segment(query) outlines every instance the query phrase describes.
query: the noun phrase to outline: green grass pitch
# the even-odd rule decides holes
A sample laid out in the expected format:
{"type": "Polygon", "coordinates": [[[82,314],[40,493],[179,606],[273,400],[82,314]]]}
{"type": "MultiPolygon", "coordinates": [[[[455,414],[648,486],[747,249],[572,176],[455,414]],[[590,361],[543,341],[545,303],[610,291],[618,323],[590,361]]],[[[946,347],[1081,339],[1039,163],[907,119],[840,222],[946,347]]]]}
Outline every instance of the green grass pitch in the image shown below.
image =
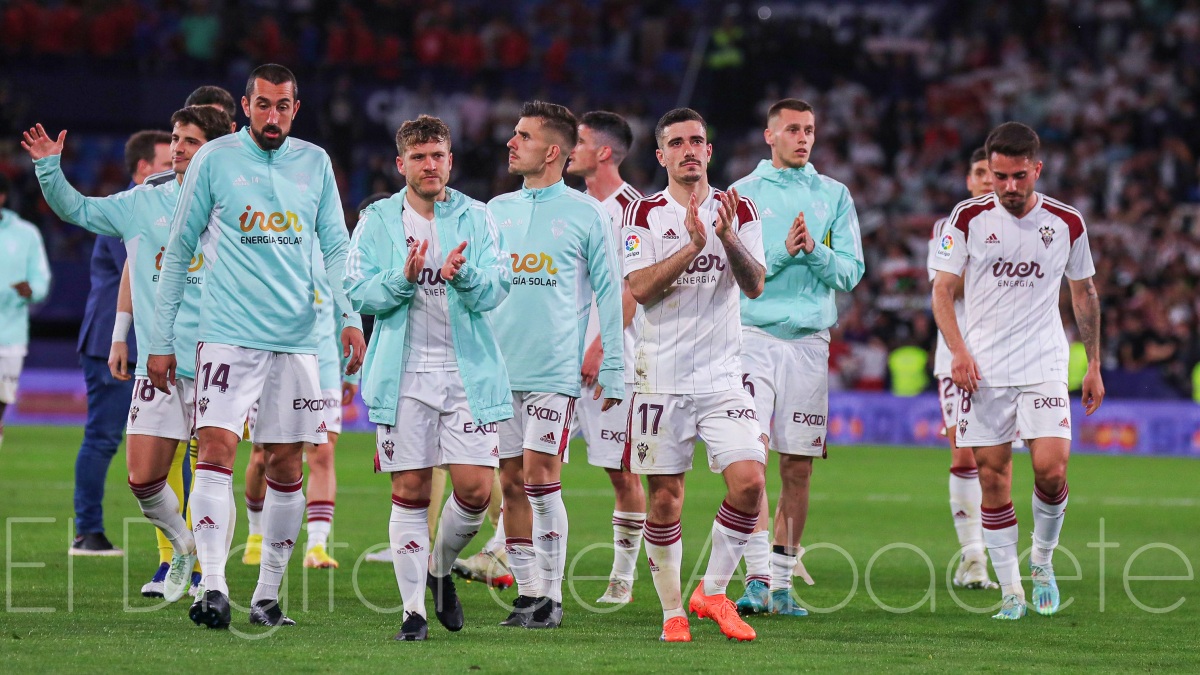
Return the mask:
{"type": "MultiPolygon", "coordinates": [[[[1031,614],[1020,622],[1002,623],[960,607],[947,587],[947,569],[957,548],[947,504],[948,453],[941,449],[837,447],[815,469],[805,560],[817,586],[799,588],[803,602],[826,610],[802,619],[752,617],[759,638],[753,643],[728,643],[711,622],[692,620],[692,644],[659,644],[661,613],[643,553],[632,604],[613,613],[589,612],[567,594],[564,624],[558,631],[538,632],[499,628],[506,612],[481,584],[459,584],[468,624],[459,634],[446,633],[431,615],[430,640],[422,644],[392,642],[401,620],[393,573],[388,565],[355,562],[367,548],[386,542],[390,502],[387,478],[371,474],[371,438],[347,433],[339,449],[339,487],[334,533],[341,570],[303,572],[299,545],[287,579],[286,610],[300,625],[270,633],[249,627],[245,610],[234,613],[234,631],[213,631],[196,627],[186,617],[187,601],[152,611],[137,591],[157,565],[150,525],[131,519],[126,541],[123,520],[141,517],[126,485],[122,452],[108,475],[105,524],[127,558],[69,558],[66,553],[72,506],[72,473],[81,429],[10,427],[0,452],[0,514],[7,523],[3,542],[5,611],[0,614],[0,662],[6,672],[95,671],[254,672],[265,666],[280,672],[376,671],[499,672],[546,670],[702,672],[823,670],[1058,671],[1200,670],[1200,586],[1193,571],[1200,558],[1200,462],[1184,459],[1077,456],[1072,459],[1070,504],[1056,566],[1066,608],[1051,618],[1031,614]],[[1077,572],[1066,550],[1080,562],[1077,572]]],[[[603,471],[587,466],[582,444],[562,476],[568,510],[574,591],[589,604],[602,593],[610,563],[612,497],[603,471]]],[[[700,457],[690,478],[684,519],[685,574],[702,575],[708,530],[724,489],[700,457]]],[[[1028,456],[1015,457],[1014,496],[1025,547],[1031,528],[1028,456]]],[[[228,566],[234,602],[245,606],[258,571],[240,563],[240,556],[228,566]]],[[[982,608],[998,601],[998,591],[963,591],[956,596],[965,605],[982,608]]],[[[240,502],[236,544],[244,541],[246,526],[240,502]]],[[[772,493],[779,485],[774,464],[767,472],[772,493]]],[[[516,595],[512,589],[497,594],[505,605],[516,595]]],[[[471,552],[490,534],[486,523],[471,552]]],[[[729,595],[739,596],[743,586],[735,579],[729,595]]],[[[234,475],[240,500],[242,463],[234,475]]],[[[696,583],[685,581],[685,598],[696,583]]]]}

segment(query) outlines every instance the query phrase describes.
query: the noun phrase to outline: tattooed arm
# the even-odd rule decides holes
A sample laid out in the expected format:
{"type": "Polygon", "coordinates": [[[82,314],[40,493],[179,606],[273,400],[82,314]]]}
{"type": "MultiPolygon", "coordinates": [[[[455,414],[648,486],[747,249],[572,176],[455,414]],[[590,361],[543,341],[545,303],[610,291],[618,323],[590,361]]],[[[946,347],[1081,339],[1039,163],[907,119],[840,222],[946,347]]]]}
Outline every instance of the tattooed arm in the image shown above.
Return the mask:
{"type": "Polygon", "coordinates": [[[1087,414],[1091,416],[1100,406],[1106,394],[1100,372],[1100,305],[1098,295],[1091,277],[1076,281],[1068,280],[1071,293],[1073,310],[1080,338],[1084,345],[1087,358],[1087,371],[1083,380],[1081,395],[1087,414]]]}

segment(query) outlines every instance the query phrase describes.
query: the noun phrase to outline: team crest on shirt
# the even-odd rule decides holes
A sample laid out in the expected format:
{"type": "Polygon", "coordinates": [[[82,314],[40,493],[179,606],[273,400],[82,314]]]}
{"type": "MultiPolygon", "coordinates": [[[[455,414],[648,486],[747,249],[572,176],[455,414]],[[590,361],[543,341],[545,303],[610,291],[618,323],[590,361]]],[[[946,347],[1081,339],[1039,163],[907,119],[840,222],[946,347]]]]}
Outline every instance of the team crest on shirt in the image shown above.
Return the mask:
{"type": "Polygon", "coordinates": [[[940,240],[938,248],[935,253],[938,258],[945,259],[950,259],[954,245],[954,240],[952,235],[946,234],[940,240]]]}
{"type": "Polygon", "coordinates": [[[395,443],[390,440],[385,440],[381,445],[382,450],[387,457],[389,461],[393,460],[395,443]]]}
{"type": "Polygon", "coordinates": [[[203,415],[206,413],[209,403],[209,399],[206,397],[201,397],[197,402],[197,407],[201,415],[203,415]]]}
{"type": "Polygon", "coordinates": [[[964,437],[967,430],[968,424],[967,420],[963,419],[958,421],[958,433],[959,437],[964,437]]]}
{"type": "Polygon", "coordinates": [[[1046,248],[1049,248],[1053,241],[1053,237],[1055,233],[1054,229],[1048,225],[1041,227],[1039,231],[1042,240],[1046,248]]]}
{"type": "Polygon", "coordinates": [[[816,220],[823,222],[828,215],[828,205],[823,201],[819,201],[814,204],[813,210],[816,220]]]}
{"type": "Polygon", "coordinates": [[[554,219],[551,223],[551,232],[557,240],[566,230],[567,224],[563,219],[554,219]]]}
{"type": "Polygon", "coordinates": [[[132,424],[136,422],[136,419],[140,411],[138,406],[132,406],[130,410],[130,423],[132,424]]]}

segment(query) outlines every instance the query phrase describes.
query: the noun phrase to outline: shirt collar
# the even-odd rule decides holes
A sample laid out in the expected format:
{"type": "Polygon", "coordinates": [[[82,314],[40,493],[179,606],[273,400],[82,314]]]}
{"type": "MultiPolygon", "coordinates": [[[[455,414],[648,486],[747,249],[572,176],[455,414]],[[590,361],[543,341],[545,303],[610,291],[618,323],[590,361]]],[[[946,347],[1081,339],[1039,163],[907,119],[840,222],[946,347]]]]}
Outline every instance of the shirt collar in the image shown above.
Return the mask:
{"type": "Polygon", "coordinates": [[[770,160],[765,159],[760,161],[753,173],[774,182],[798,182],[811,180],[817,177],[818,173],[814,165],[810,162],[799,168],[776,168],[770,160]]]}
{"type": "Polygon", "coordinates": [[[532,202],[546,201],[554,198],[564,193],[567,188],[564,180],[560,179],[559,181],[549,186],[542,188],[532,188],[522,187],[520,191],[522,199],[532,202]]]}

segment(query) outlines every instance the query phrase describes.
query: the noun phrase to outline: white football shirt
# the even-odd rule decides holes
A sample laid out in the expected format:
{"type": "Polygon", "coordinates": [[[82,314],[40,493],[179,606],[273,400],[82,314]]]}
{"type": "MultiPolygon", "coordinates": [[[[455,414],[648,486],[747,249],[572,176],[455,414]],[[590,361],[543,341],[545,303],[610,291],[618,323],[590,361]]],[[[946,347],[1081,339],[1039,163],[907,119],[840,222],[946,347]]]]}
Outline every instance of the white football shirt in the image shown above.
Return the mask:
{"type": "Polygon", "coordinates": [[[1074,208],[1035,192],[1036,205],[1024,218],[1016,219],[1002,207],[994,193],[961,202],[952,213],[931,257],[931,269],[965,276],[965,340],[981,371],[981,387],[1024,386],[1048,382],[1066,382],[1069,350],[1058,307],[1062,277],[1077,281],[1093,276],[1095,271],[1083,218],[1074,208]]]}
{"type": "Polygon", "coordinates": [[[403,208],[403,216],[406,244],[411,245],[412,241],[428,240],[429,246],[425,256],[425,265],[419,272],[416,291],[409,307],[405,339],[404,372],[417,372],[453,371],[458,369],[448,315],[447,286],[440,272],[444,257],[437,238],[436,227],[433,221],[424,218],[411,208],[403,208]]]}
{"type": "MultiPolygon", "coordinates": [[[[627,183],[623,183],[619,189],[600,203],[612,216],[614,241],[620,241],[623,211],[628,204],[642,197],[640,192],[627,183]]],[[[639,304],[634,319],[624,330],[625,381],[631,384],[634,380],[633,350],[636,338],[637,315],[642,311],[639,304]]],[[[593,293],[585,337],[585,349],[599,337],[599,322],[598,307],[593,293]]]]}
{"type": "MultiPolygon", "coordinates": [[[[937,343],[935,353],[933,373],[936,377],[949,377],[951,372],[952,356],[944,337],[939,329],[937,333],[937,343]]],[[[934,223],[927,258],[927,266],[930,282],[934,280],[937,271],[933,266],[934,257],[939,245],[945,225],[949,222],[949,218],[942,218],[934,223]]],[[[954,302],[954,308],[956,319],[961,331],[965,325],[965,303],[963,298],[956,298],[954,302]]]]}
{"type": "MultiPolygon", "coordinates": [[[[669,393],[686,394],[723,392],[742,386],[741,348],[740,293],[723,246],[714,231],[719,192],[712,188],[698,208],[698,216],[708,235],[704,249],[662,297],[645,306],[639,325],[634,356],[636,392],[642,393],[669,393]]],[[[686,208],[663,191],[634,202],[626,208],[623,224],[624,275],[646,268],[671,256],[682,248],[690,237],[685,226],[686,208]]],[[[740,197],[733,225],[742,243],[754,259],[765,266],[761,224],[756,208],[750,198],[740,197]]]]}

